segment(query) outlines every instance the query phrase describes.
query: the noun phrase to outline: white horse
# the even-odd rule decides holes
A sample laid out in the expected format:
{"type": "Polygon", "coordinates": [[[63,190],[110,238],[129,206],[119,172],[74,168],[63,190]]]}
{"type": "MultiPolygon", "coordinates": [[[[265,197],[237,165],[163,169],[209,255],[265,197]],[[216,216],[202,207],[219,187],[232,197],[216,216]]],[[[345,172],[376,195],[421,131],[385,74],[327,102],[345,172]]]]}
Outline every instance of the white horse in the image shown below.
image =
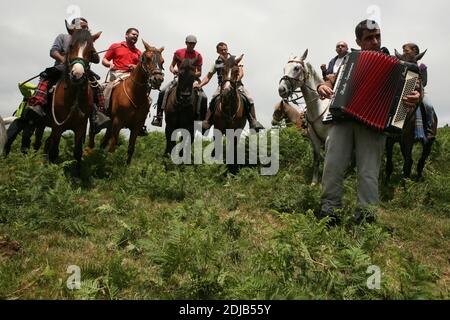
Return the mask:
{"type": "Polygon", "coordinates": [[[318,85],[323,82],[321,78],[309,62],[304,62],[308,54],[308,48],[301,57],[295,56],[291,56],[288,62],[284,68],[284,75],[281,79],[279,85],[279,94],[282,99],[289,102],[289,97],[298,92],[297,89],[300,88],[302,94],[306,104],[306,118],[308,130],[308,136],[312,144],[314,160],[313,167],[313,173],[312,184],[317,184],[319,180],[319,170],[320,152],[325,143],[328,133],[329,125],[323,124],[322,120],[324,116],[328,111],[329,99],[321,100],[316,90],[318,85]]]}

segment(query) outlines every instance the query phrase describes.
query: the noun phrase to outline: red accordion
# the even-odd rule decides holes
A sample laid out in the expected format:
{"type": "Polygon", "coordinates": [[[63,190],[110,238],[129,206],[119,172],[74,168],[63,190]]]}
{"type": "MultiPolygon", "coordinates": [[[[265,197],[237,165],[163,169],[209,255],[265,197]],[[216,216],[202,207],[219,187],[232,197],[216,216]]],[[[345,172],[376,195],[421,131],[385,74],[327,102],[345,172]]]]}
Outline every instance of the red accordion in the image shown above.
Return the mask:
{"type": "Polygon", "coordinates": [[[414,65],[405,64],[396,58],[375,51],[354,51],[346,57],[341,68],[334,88],[335,94],[330,103],[330,112],[334,119],[351,116],[374,130],[397,133],[401,131],[407,114],[407,110],[402,101],[403,97],[409,94],[415,89],[417,80],[419,75],[414,65]]]}

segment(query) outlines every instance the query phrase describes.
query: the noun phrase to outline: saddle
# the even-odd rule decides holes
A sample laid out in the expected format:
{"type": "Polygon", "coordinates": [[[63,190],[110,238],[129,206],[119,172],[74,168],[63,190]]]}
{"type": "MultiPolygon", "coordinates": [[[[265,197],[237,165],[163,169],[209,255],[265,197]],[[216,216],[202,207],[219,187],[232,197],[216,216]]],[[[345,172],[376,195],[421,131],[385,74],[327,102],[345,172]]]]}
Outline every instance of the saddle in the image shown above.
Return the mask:
{"type": "Polygon", "coordinates": [[[111,100],[111,96],[113,89],[121,83],[132,74],[122,74],[124,75],[120,75],[114,80],[100,85],[100,88],[103,92],[105,100],[105,110],[109,110],[111,100]]]}

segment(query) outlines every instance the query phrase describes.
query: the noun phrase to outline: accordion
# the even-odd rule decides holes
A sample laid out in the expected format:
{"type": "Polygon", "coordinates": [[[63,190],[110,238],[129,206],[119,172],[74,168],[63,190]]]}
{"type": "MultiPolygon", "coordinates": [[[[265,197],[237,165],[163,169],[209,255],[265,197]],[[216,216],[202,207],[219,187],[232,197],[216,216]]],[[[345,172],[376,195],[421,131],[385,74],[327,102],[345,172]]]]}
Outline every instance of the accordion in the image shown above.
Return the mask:
{"type": "Polygon", "coordinates": [[[330,102],[329,111],[334,119],[351,117],[375,130],[393,133],[400,133],[408,111],[401,99],[411,93],[415,88],[419,74],[417,66],[401,62],[396,58],[375,51],[354,51],[346,57],[337,76],[336,83],[334,88],[335,94],[330,102]]]}

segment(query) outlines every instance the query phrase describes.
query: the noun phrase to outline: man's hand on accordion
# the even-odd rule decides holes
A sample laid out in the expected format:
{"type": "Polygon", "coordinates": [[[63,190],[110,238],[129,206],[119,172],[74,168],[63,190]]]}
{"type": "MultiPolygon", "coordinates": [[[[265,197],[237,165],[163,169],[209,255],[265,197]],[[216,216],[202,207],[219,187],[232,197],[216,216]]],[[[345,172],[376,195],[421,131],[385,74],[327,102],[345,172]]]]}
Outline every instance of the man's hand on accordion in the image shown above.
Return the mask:
{"type": "Polygon", "coordinates": [[[321,100],[326,99],[330,99],[334,94],[333,90],[327,85],[325,84],[323,84],[318,86],[317,91],[319,95],[321,100]]]}
{"type": "Polygon", "coordinates": [[[415,90],[410,94],[406,96],[402,99],[404,103],[405,106],[408,107],[409,111],[411,111],[415,109],[416,107],[420,102],[421,94],[419,91],[415,90]]]}

